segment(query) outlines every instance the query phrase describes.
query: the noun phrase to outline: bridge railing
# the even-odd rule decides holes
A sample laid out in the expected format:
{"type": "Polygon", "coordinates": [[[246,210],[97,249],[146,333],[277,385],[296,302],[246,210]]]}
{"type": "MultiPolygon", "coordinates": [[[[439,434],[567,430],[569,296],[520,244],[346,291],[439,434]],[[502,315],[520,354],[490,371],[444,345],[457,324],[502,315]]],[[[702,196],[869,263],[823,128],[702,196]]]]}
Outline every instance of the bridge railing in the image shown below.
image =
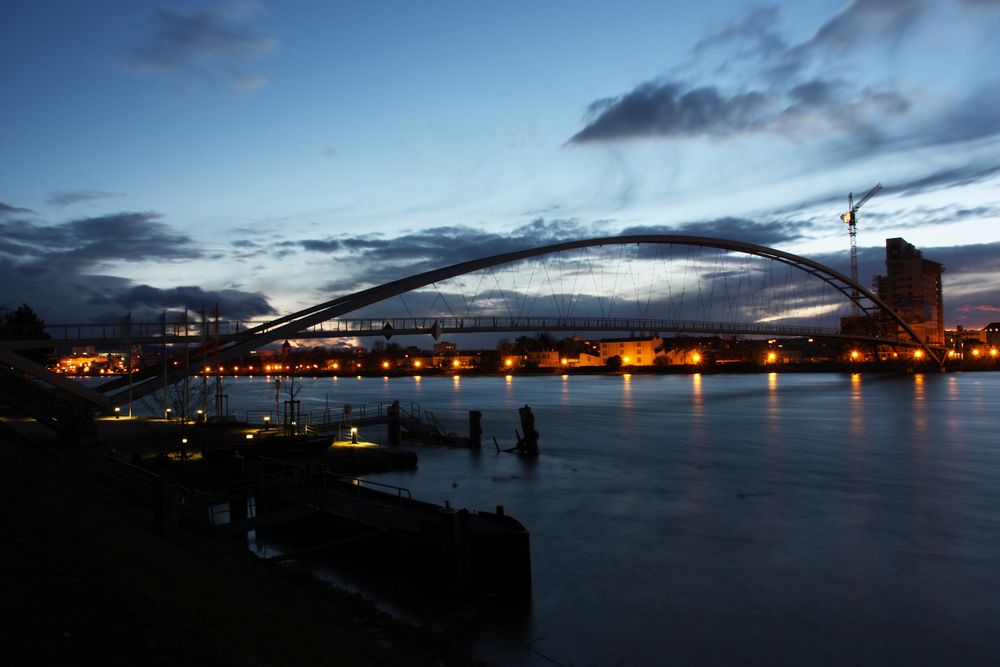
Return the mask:
{"type": "MultiPolygon", "coordinates": [[[[465,330],[516,330],[520,328],[544,330],[701,332],[708,331],[766,335],[837,335],[839,329],[782,324],[699,321],[653,318],[535,316],[513,317],[477,316],[473,317],[378,318],[337,318],[304,328],[300,333],[316,338],[328,333],[331,337],[347,334],[390,335],[394,332],[459,332],[465,330]]],[[[187,339],[192,344],[200,343],[204,327],[199,323],[133,323],[127,327],[124,323],[70,324],[52,324],[46,326],[46,332],[56,341],[96,340],[119,343],[128,339],[147,342],[161,340],[166,336],[172,345],[187,339]]],[[[266,326],[267,322],[237,321],[218,322],[218,336],[229,339],[255,327],[266,326]]],[[[203,336],[214,340],[216,333],[215,323],[210,323],[203,336]]]]}

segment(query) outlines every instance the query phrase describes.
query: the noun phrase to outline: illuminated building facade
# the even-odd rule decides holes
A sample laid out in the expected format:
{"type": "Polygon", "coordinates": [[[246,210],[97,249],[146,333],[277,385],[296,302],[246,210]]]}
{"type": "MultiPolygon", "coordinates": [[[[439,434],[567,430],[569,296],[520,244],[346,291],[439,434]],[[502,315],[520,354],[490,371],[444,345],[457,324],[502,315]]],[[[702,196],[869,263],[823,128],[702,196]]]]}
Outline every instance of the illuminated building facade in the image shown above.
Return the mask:
{"type": "MultiPolygon", "coordinates": [[[[902,238],[886,239],[886,275],[874,278],[878,296],[897,312],[904,321],[929,345],[945,345],[941,275],[944,269],[941,264],[923,258],[921,252],[902,238]]],[[[898,335],[903,338],[905,333],[899,330],[898,335]]]]}
{"type": "Polygon", "coordinates": [[[648,338],[624,338],[602,339],[599,344],[602,363],[615,356],[620,357],[623,365],[628,366],[652,366],[659,350],[663,348],[663,339],[659,337],[652,337],[648,338]]]}
{"type": "Polygon", "coordinates": [[[1000,346],[1000,322],[995,322],[987,325],[983,330],[985,342],[990,346],[1000,346]]]}

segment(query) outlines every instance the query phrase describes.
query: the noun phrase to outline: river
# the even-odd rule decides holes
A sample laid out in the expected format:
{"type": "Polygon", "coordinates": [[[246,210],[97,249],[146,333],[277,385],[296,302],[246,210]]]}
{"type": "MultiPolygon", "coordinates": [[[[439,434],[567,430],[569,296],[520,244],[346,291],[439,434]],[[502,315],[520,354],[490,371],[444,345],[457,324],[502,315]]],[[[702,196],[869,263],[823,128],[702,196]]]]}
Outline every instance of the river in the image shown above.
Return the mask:
{"type": "MultiPolygon", "coordinates": [[[[472,625],[469,651],[501,665],[828,664],[987,664],[1000,655],[1000,443],[997,407],[1000,373],[866,374],[749,374],[375,378],[320,378],[302,391],[303,409],[386,400],[421,403],[455,432],[466,433],[468,409],[483,411],[483,451],[419,447],[419,470],[368,476],[411,489],[416,498],[478,510],[502,504],[532,532],[533,598],[529,611],[512,617],[486,614],[472,625]],[[535,412],[541,455],[535,462],[495,451],[491,437],[512,446],[518,408],[525,403],[535,412]]],[[[263,378],[226,380],[231,410],[273,406],[274,390],[263,378]]],[[[355,587],[379,601],[378,589],[355,587]]],[[[383,429],[362,437],[384,438],[383,429]]]]}

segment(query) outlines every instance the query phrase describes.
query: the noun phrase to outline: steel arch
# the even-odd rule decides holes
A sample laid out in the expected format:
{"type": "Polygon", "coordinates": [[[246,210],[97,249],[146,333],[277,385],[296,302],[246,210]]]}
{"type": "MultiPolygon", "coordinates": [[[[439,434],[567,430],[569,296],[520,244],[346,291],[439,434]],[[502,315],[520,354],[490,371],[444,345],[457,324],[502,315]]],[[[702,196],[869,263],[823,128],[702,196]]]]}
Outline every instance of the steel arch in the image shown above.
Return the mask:
{"type": "MultiPolygon", "coordinates": [[[[891,307],[862,285],[836,270],[807,258],[769,247],[732,240],[711,237],[660,234],[656,235],[626,235],[576,240],[494,255],[420,273],[366,289],[304,309],[246,330],[238,340],[218,351],[219,360],[223,361],[247,354],[254,349],[283,338],[288,338],[308,327],[341,316],[377,302],[450,278],[493,266],[553,253],[595,246],[641,244],[701,246],[744,253],[774,260],[791,266],[829,284],[868,316],[877,321],[876,315],[881,312],[901,327],[928,356],[940,365],[941,359],[891,307]]],[[[883,338],[886,344],[899,343],[895,339],[883,338]]],[[[116,388],[113,381],[104,387],[110,391],[116,388]]]]}

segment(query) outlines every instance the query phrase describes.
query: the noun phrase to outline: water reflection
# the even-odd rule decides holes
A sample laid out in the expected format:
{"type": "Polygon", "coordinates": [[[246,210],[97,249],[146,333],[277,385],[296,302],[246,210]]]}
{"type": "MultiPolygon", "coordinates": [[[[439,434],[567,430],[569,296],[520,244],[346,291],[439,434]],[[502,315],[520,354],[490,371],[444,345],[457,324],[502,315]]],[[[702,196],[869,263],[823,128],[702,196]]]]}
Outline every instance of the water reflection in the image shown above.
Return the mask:
{"type": "Polygon", "coordinates": [[[924,375],[919,373],[913,376],[913,410],[914,414],[913,423],[916,436],[918,436],[918,443],[923,443],[925,434],[928,426],[927,407],[925,400],[925,394],[924,375]]]}
{"type": "Polygon", "coordinates": [[[863,439],[865,431],[865,406],[863,401],[862,388],[862,375],[859,373],[851,373],[850,400],[850,432],[852,444],[860,444],[863,439]]]}

